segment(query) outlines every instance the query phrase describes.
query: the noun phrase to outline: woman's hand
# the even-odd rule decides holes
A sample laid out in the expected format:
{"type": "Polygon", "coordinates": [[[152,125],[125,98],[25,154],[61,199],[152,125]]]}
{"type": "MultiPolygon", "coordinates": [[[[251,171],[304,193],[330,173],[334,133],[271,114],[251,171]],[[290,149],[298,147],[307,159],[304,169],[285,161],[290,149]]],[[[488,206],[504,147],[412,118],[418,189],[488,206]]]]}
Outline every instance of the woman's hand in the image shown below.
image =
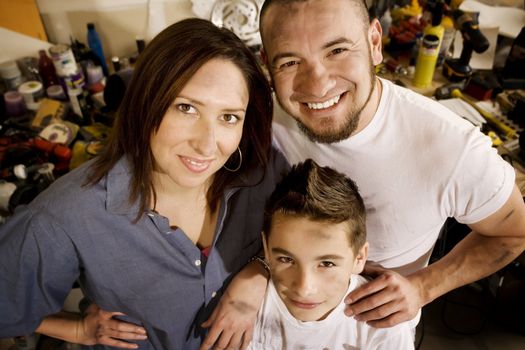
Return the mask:
{"type": "Polygon", "coordinates": [[[94,302],[86,309],[84,318],[81,321],[81,326],[77,335],[78,343],[86,345],[93,345],[97,344],[130,349],[135,349],[139,345],[129,342],[135,340],[143,340],[147,339],[146,332],[143,328],[133,324],[113,319],[114,316],[123,316],[124,314],[117,312],[108,312],[101,309],[94,302]]]}
{"type": "Polygon", "coordinates": [[[107,312],[101,309],[95,304],[91,304],[87,309],[83,317],[77,313],[63,312],[49,316],[44,319],[36,330],[36,332],[72,343],[87,345],[93,345],[98,344],[130,349],[136,349],[138,345],[127,341],[138,340],[143,340],[147,338],[145,330],[141,327],[121,321],[113,319],[113,316],[119,316],[124,314],[117,312],[107,312]]]}
{"type": "Polygon", "coordinates": [[[210,331],[200,347],[200,350],[207,350],[211,348],[218,350],[227,349],[246,349],[251,341],[254,327],[258,311],[262,303],[265,293],[268,279],[267,273],[256,261],[249,264],[234,277],[222,297],[217,306],[208,320],[201,325],[205,328],[211,327],[210,331]]]}

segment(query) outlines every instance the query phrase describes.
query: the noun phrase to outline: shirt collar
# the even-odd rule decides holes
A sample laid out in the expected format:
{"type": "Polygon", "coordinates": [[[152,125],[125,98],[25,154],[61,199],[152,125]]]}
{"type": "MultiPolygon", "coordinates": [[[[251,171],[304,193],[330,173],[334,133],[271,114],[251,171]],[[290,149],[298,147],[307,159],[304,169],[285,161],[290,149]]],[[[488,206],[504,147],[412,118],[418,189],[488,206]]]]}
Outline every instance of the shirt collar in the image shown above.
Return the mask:
{"type": "MultiPolygon", "coordinates": [[[[114,213],[124,215],[129,214],[134,215],[138,214],[139,206],[138,200],[134,203],[129,203],[129,192],[132,174],[130,162],[124,155],[108,173],[106,181],[106,196],[107,210],[114,213]]],[[[230,193],[241,187],[249,187],[254,186],[261,181],[264,174],[262,169],[256,168],[244,173],[240,173],[225,190],[224,195],[229,198],[230,193]]]]}

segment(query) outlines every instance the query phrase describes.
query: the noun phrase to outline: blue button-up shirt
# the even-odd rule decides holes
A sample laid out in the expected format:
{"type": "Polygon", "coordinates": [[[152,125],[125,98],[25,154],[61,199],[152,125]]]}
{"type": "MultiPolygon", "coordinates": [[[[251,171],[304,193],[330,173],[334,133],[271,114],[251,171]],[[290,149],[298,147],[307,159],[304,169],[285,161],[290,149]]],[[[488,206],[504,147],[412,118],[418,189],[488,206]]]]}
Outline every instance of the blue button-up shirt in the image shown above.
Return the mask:
{"type": "Polygon", "coordinates": [[[74,282],[78,281],[86,297],[108,311],[118,311],[130,316],[127,320],[143,326],[148,334],[148,341],[139,342],[140,349],[197,349],[205,334],[199,325],[209,317],[229,279],[245,265],[261,248],[260,236],[264,204],[287,165],[283,157],[276,152],[265,174],[259,170],[240,176],[222,197],[214,241],[208,259],[201,252],[181,230],[171,228],[166,218],[152,211],[145,214],[137,223],[133,223],[138,211],[138,203],[128,203],[130,175],[129,165],[125,159],[120,160],[104,179],[94,186],[84,186],[90,162],[59,179],[27,206],[18,210],[0,229],[0,338],[32,333],[45,316],[59,311],[74,282]]]}

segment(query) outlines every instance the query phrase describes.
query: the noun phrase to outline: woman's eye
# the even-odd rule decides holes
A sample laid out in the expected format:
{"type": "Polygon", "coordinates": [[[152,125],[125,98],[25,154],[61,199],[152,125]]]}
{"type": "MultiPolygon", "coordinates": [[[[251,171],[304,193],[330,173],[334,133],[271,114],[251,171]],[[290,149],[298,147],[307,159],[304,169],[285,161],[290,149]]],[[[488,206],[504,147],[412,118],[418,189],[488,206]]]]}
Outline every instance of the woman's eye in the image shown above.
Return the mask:
{"type": "Polygon", "coordinates": [[[329,261],[323,261],[319,264],[323,267],[332,267],[336,266],[333,262],[329,261]]]}
{"type": "Polygon", "coordinates": [[[184,113],[196,113],[196,111],[195,109],[192,105],[181,103],[179,104],[177,104],[176,107],[178,110],[184,113]]]}
{"type": "Polygon", "coordinates": [[[222,117],[225,122],[229,124],[235,124],[241,119],[236,115],[230,114],[226,114],[222,116],[222,117]]]}
{"type": "Polygon", "coordinates": [[[278,262],[287,264],[293,262],[293,259],[289,257],[278,257],[277,260],[278,262]]]}

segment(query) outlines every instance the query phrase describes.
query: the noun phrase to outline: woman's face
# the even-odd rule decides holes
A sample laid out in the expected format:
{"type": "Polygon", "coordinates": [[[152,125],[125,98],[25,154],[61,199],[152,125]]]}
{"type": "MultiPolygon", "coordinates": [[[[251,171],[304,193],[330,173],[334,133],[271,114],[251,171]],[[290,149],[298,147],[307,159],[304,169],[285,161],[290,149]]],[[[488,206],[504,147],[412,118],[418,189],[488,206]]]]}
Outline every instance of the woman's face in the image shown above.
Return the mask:
{"type": "Polygon", "coordinates": [[[157,190],[170,189],[174,187],[195,188],[208,185],[213,174],[219,170],[237,149],[241,139],[249,96],[248,86],[239,68],[230,61],[222,59],[213,59],[203,65],[188,82],[170,106],[163,118],[158,131],[153,133],[151,140],[151,148],[155,162],[154,175],[154,183],[157,190]]]}

